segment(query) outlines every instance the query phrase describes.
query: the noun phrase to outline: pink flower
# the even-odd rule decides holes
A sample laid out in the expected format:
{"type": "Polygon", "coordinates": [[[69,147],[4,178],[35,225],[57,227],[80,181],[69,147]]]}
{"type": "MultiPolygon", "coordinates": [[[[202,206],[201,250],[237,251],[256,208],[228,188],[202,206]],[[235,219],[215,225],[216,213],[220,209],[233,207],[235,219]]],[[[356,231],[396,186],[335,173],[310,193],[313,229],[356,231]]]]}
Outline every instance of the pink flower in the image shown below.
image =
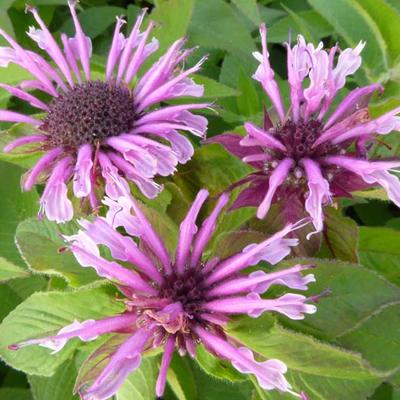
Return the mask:
{"type": "Polygon", "coordinates": [[[288,225],[281,231],[260,243],[251,245],[231,257],[221,260],[215,255],[205,260],[204,251],[216,228],[217,218],[229,199],[225,194],[220,197],[211,213],[198,228],[197,221],[200,210],[208,196],[207,190],[201,190],[180,226],[180,231],[175,256],[170,255],[163,242],[144,215],[139,206],[127,192],[115,202],[125,217],[115,220],[115,212],[112,207],[106,217],[99,217],[92,222],[81,221],[82,230],[72,237],[67,237],[72,251],[82,267],[93,267],[99,275],[114,282],[125,296],[126,312],[100,320],[74,321],[53,336],[29,340],[10,347],[15,350],[23,346],[38,344],[51,349],[53,353],[61,350],[68,340],[78,337],[81,341],[90,341],[108,333],[125,333],[125,340],[111,356],[101,373],[79,389],[82,400],[104,400],[114,395],[129,373],[139,367],[142,354],[155,347],[163,346],[163,355],[155,393],[159,398],[164,392],[168,367],[175,349],[182,355],[188,353],[190,357],[196,357],[196,345],[201,342],[209,352],[218,357],[230,361],[234,368],[245,374],[253,374],[262,388],[269,390],[276,389],[283,392],[289,392],[302,399],[302,394],[294,393],[284,375],[287,369],[286,365],[278,360],[256,359],[250,349],[240,346],[224,329],[230,315],[246,314],[254,318],[266,312],[275,312],[296,320],[316,311],[315,305],[308,303],[314,299],[298,294],[287,293],[275,299],[260,297],[273,285],[280,285],[299,290],[308,290],[307,284],[315,281],[313,274],[303,276],[302,272],[313,266],[307,265],[296,265],[290,268],[269,273],[258,271],[249,274],[240,272],[262,260],[276,263],[283,259],[299,241],[285,236],[303,225],[303,221],[288,225]],[[100,256],[99,245],[108,247],[114,260],[110,261],[100,256]],[[132,237],[121,234],[116,228],[124,228],[141,241],[140,246],[132,237]],[[132,264],[132,268],[123,267],[119,261],[132,264]]]}
{"type": "Polygon", "coordinates": [[[230,152],[255,168],[254,172],[232,186],[248,185],[239,195],[232,208],[257,206],[257,218],[264,219],[273,203],[279,203],[283,215],[288,222],[297,221],[301,212],[300,203],[312,219],[316,233],[323,229],[324,219],[323,207],[332,202],[332,198],[338,196],[351,196],[351,192],[377,185],[383,186],[391,200],[400,207],[400,183],[397,177],[389,172],[395,172],[394,168],[400,167],[400,161],[383,162],[367,159],[367,149],[377,135],[384,135],[394,130],[400,130],[399,107],[375,119],[371,119],[368,112],[368,102],[374,92],[382,89],[381,85],[375,84],[352,90],[333,110],[332,103],[338,91],[344,87],[347,76],[354,73],[361,65],[361,52],[366,43],[361,42],[353,49],[349,48],[341,51],[335,64],[335,56],[338,51],[337,45],[329,51],[323,49],[322,43],[315,47],[300,35],[297,44],[292,48],[287,44],[287,63],[291,105],[286,111],[269,60],[266,41],[266,28],[264,24],[260,28],[262,43],[262,53],[253,54],[260,64],[253,78],[259,81],[272,102],[277,120],[274,125],[269,114],[265,113],[263,129],[251,123],[245,123],[244,127],[247,133],[245,137],[228,133],[209,139],[207,143],[220,143],[230,152]]]}
{"type": "Polygon", "coordinates": [[[45,193],[40,202],[41,213],[46,215],[48,219],[63,222],[71,219],[73,215],[72,205],[68,197],[68,183],[72,181],[72,191],[76,198],[88,199],[94,210],[98,205],[96,188],[103,180],[107,196],[117,198],[114,180],[122,182],[126,179],[135,183],[146,197],[154,198],[163,188],[153,180],[158,175],[166,176],[174,173],[178,164],[187,162],[193,154],[192,144],[180,132],[185,131],[201,137],[206,133],[207,121],[203,116],[193,114],[191,110],[197,110],[209,106],[203,103],[160,106],[161,102],[185,96],[201,97],[203,93],[203,87],[193,82],[188,76],[199,70],[205,59],[201,59],[194,67],[184,70],[180,66],[192,50],[183,50],[184,39],[177,40],[159,60],[138,77],[139,71],[148,57],[158,49],[157,39],[147,40],[154,26],[151,21],[145,31],[140,31],[145,12],[140,15],[127,38],[121,31],[124,20],[118,17],[107,61],[104,81],[91,79],[91,41],[83,32],[76,13],[76,1],[68,2],[77,33],[71,38],[61,34],[62,48],[54,39],[35,8],[28,7],[39,27],[30,27],[28,34],[48,56],[51,64],[38,54],[24,49],[1,29],[0,34],[11,46],[0,48],[0,66],[4,67],[13,62],[31,73],[33,80],[21,82],[16,88],[0,83],[0,87],[38,109],[45,116],[39,119],[8,110],[0,110],[0,121],[21,122],[33,125],[35,129],[34,134],[16,139],[5,147],[6,153],[29,143],[46,153],[25,176],[22,184],[23,190],[29,190],[40,181],[47,182],[45,193]],[[51,96],[51,100],[46,104],[28,92],[32,89],[37,89],[51,96]],[[56,173],[57,165],[63,165],[65,173],[56,173]],[[52,206],[59,204],[63,205],[60,209],[52,206]]]}

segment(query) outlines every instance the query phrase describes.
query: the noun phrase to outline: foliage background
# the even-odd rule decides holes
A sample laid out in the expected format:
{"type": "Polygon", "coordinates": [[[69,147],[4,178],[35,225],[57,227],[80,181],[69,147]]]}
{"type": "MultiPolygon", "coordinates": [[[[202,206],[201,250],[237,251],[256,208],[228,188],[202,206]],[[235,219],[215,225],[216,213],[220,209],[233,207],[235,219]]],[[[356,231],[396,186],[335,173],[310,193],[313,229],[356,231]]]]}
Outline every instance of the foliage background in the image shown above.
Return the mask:
{"type": "MultiPolygon", "coordinates": [[[[320,301],[318,313],[299,323],[268,316],[255,320],[248,318],[234,321],[230,327],[232,334],[265,356],[282,359],[289,367],[288,378],[297,391],[305,390],[312,400],[400,400],[400,268],[400,214],[379,189],[358,195],[327,210],[327,235],[312,248],[304,248],[297,256],[312,255],[319,266],[316,270],[317,284],[311,286],[312,295],[330,287],[332,294],[320,301]]],[[[197,80],[205,83],[207,99],[218,104],[218,114],[208,113],[210,121],[209,136],[232,130],[240,132],[243,121],[261,122],[263,104],[269,105],[265,95],[251,78],[256,66],[251,54],[259,45],[258,24],[263,20],[269,28],[268,38],[272,62],[283,93],[287,93],[284,47],[280,44],[300,32],[310,41],[323,40],[327,48],[337,42],[343,47],[356,45],[360,39],[368,41],[363,53],[363,66],[348,84],[348,88],[373,82],[382,82],[385,93],[372,101],[371,114],[378,115],[400,103],[400,0],[156,0],[147,2],[122,0],[82,0],[80,18],[85,30],[93,40],[96,72],[100,78],[116,15],[126,15],[129,28],[142,6],[149,7],[152,19],[159,23],[155,34],[161,41],[161,51],[177,38],[186,35],[190,45],[200,45],[191,62],[208,52],[209,59],[197,80]]],[[[0,400],[71,400],[74,380],[85,356],[97,346],[98,342],[80,345],[76,340],[54,357],[42,348],[30,348],[14,353],[7,350],[7,345],[18,340],[41,335],[78,319],[94,318],[118,310],[113,289],[95,280],[95,275],[79,267],[70,254],[56,252],[62,243],[58,232],[73,232],[77,227],[72,223],[59,227],[36,219],[38,192],[21,193],[19,183],[23,169],[32,165],[35,155],[11,156],[0,153],[0,319],[4,320],[0,328],[0,400]]],[[[156,201],[147,203],[148,213],[157,223],[158,229],[171,237],[198,188],[206,187],[215,195],[247,172],[245,165],[231,157],[217,145],[200,148],[198,142],[195,158],[181,169],[166,185],[166,189],[156,201]]],[[[251,400],[289,399],[293,397],[261,391],[252,379],[246,380],[227,365],[219,362],[200,350],[197,363],[177,357],[173,360],[166,399],[251,400]]],[[[240,210],[224,217],[214,246],[227,255],[239,241],[253,240],[277,229],[280,219],[274,214],[261,224],[254,222],[252,210],[240,210]]],[[[154,400],[153,390],[159,359],[156,355],[146,359],[141,368],[131,376],[116,396],[116,400],[154,400]]],[[[0,27],[13,34],[23,46],[35,48],[25,33],[34,19],[24,14],[25,0],[1,0],[0,27]]],[[[65,0],[30,0],[31,4],[40,6],[40,12],[53,32],[72,32],[72,25],[65,0]]],[[[399,137],[393,134],[384,138],[388,145],[372,150],[375,154],[398,157],[400,152],[399,137]]],[[[6,69],[0,69],[0,82],[15,84],[25,75],[18,67],[11,65],[6,69]]],[[[21,111],[22,104],[8,97],[5,91],[0,93],[0,106],[21,111]]],[[[26,127],[19,125],[11,129],[5,124],[0,139],[1,145],[26,127]]],[[[294,264],[293,259],[282,264],[294,264]]]]}

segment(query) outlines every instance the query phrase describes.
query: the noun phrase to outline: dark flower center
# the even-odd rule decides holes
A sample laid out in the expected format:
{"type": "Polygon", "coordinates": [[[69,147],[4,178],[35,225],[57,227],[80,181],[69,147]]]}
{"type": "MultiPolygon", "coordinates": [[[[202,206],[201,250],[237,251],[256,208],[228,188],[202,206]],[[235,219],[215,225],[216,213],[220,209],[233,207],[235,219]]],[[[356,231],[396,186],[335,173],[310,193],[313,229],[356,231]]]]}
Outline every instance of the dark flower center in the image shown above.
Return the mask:
{"type": "Polygon", "coordinates": [[[329,141],[321,145],[313,148],[313,144],[322,133],[322,122],[312,119],[305,122],[301,120],[297,123],[296,123],[289,119],[283,126],[280,126],[276,129],[275,136],[278,137],[285,146],[287,150],[286,157],[290,157],[297,161],[303,158],[314,158],[329,154],[337,154],[342,149],[338,146],[332,145],[329,141]]]}
{"type": "Polygon", "coordinates": [[[75,149],[81,145],[87,143],[94,144],[101,143],[109,137],[117,136],[132,129],[135,116],[132,94],[129,89],[114,84],[97,81],[91,81],[76,86],[67,92],[52,100],[48,114],[44,119],[40,129],[48,135],[48,140],[51,146],[56,147],[62,146],[68,149],[75,149]]]}
{"type": "Polygon", "coordinates": [[[172,275],[167,278],[160,291],[162,298],[170,298],[172,302],[180,302],[186,313],[194,316],[199,309],[201,304],[204,300],[203,290],[201,289],[203,280],[204,278],[202,274],[196,271],[191,270],[180,276],[172,275]]]}

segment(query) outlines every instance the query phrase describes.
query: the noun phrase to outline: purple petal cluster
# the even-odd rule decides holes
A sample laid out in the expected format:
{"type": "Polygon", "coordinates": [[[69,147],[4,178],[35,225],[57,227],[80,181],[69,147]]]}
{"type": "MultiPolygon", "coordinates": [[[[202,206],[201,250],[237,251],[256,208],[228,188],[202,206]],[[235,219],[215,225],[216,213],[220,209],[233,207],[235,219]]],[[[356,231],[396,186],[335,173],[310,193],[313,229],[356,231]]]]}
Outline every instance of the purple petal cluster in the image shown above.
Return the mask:
{"type": "Polygon", "coordinates": [[[38,118],[7,110],[0,110],[0,121],[29,123],[36,129],[34,134],[18,138],[6,146],[4,151],[8,152],[28,144],[45,153],[25,176],[22,183],[23,190],[30,190],[37,182],[46,182],[46,186],[40,201],[40,214],[59,223],[73,219],[73,205],[68,196],[68,182],[73,181],[72,191],[76,198],[88,199],[93,210],[99,205],[96,189],[100,182],[105,183],[105,192],[110,198],[117,199],[120,194],[114,182],[118,181],[126,187],[126,179],[136,184],[146,197],[155,198],[162,187],[153,180],[157,175],[167,176],[175,172],[177,164],[187,162],[193,154],[193,148],[189,140],[179,132],[186,131],[200,137],[204,136],[207,126],[207,119],[190,111],[209,106],[202,103],[159,106],[167,101],[185,96],[199,97],[203,95],[203,87],[195,83],[189,76],[199,70],[204,59],[185,71],[180,66],[194,49],[183,50],[185,40],[178,39],[158,61],[138,77],[138,73],[145,62],[159,48],[157,39],[148,40],[154,25],[151,21],[144,31],[140,31],[144,16],[144,11],[138,18],[129,35],[125,37],[121,30],[125,21],[118,17],[106,64],[105,81],[97,81],[92,77],[91,66],[92,45],[90,39],[84,33],[77,17],[75,1],[69,0],[69,5],[75,28],[75,37],[61,34],[62,48],[56,42],[35,8],[28,7],[39,27],[30,27],[28,34],[48,56],[50,62],[39,54],[22,48],[15,40],[1,29],[0,34],[11,47],[0,47],[0,66],[5,67],[14,62],[32,75],[32,79],[20,82],[18,86],[0,85],[5,90],[39,110],[45,116],[38,118]],[[35,89],[51,99],[46,103],[28,92],[35,89]]]}
{"type": "Polygon", "coordinates": [[[289,392],[304,399],[306,395],[294,393],[284,375],[287,369],[284,363],[276,359],[264,360],[229,335],[225,328],[231,315],[248,315],[255,318],[266,312],[276,312],[295,320],[303,319],[305,314],[315,313],[316,307],[308,302],[314,300],[300,294],[288,293],[274,299],[260,297],[274,284],[297,290],[307,290],[307,285],[315,280],[312,274],[303,276],[302,272],[313,266],[307,265],[296,265],[290,268],[268,273],[261,270],[249,273],[241,273],[247,268],[263,260],[275,264],[289,254],[292,247],[298,245],[298,239],[286,238],[288,234],[304,225],[304,221],[288,225],[281,231],[260,243],[249,245],[240,252],[225,259],[219,259],[217,254],[205,258],[205,250],[216,228],[217,218],[230,199],[224,194],[218,200],[213,210],[198,228],[196,222],[200,211],[208,196],[207,190],[201,190],[181,223],[175,254],[171,255],[135,200],[127,193],[116,201],[110,198],[104,200],[110,209],[105,217],[98,217],[93,221],[81,220],[82,229],[76,235],[66,238],[74,255],[82,267],[93,267],[99,276],[106,278],[116,284],[125,297],[125,312],[100,320],[75,321],[53,336],[30,340],[10,347],[14,350],[27,345],[39,344],[58,353],[71,338],[78,338],[83,341],[91,341],[104,334],[113,333],[122,335],[123,340],[110,356],[102,371],[87,384],[77,387],[83,400],[102,400],[111,397],[118,389],[128,375],[140,365],[142,354],[151,349],[162,347],[163,353],[160,370],[156,386],[156,395],[161,397],[165,389],[167,372],[175,348],[180,355],[196,356],[196,348],[200,343],[212,354],[228,361],[241,373],[254,375],[261,387],[267,390],[276,389],[283,392],[289,392]],[[98,246],[107,246],[112,256],[112,261],[101,256],[98,246]],[[122,228],[127,234],[120,233],[122,228]]]}
{"type": "Polygon", "coordinates": [[[367,152],[377,135],[384,135],[394,130],[400,130],[399,107],[375,119],[371,118],[368,112],[368,103],[374,92],[382,90],[381,85],[375,84],[355,89],[348,93],[335,109],[332,105],[337,93],[344,87],[346,77],[356,72],[361,64],[361,51],[366,43],[360,42],[354,49],[348,48],[341,51],[337,46],[325,51],[321,42],[316,48],[300,35],[297,43],[293,48],[287,43],[287,67],[290,90],[290,107],[286,111],[269,60],[265,24],[260,27],[262,53],[257,52],[253,55],[260,63],[252,78],[259,81],[272,102],[275,118],[265,112],[264,124],[262,128],[248,122],[243,126],[248,134],[244,137],[234,134],[223,134],[208,140],[209,143],[220,143],[230,152],[257,170],[233,186],[248,185],[241,193],[231,208],[257,206],[257,218],[264,219],[273,203],[278,202],[286,222],[298,220],[298,210],[304,208],[312,218],[316,233],[322,230],[324,221],[323,206],[332,202],[333,196],[349,197],[353,191],[379,185],[387,191],[388,197],[400,207],[400,182],[394,174],[400,166],[400,160],[384,160],[368,159],[367,152]]]}

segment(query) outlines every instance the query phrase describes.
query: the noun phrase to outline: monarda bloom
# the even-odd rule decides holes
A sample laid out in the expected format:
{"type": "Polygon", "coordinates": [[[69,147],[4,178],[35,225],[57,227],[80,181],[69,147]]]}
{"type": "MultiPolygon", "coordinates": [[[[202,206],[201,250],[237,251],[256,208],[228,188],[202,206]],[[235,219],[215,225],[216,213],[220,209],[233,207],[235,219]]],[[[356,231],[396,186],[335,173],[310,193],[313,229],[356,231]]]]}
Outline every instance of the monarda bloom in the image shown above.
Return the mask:
{"type": "Polygon", "coordinates": [[[24,178],[22,184],[23,190],[30,190],[37,181],[45,181],[46,185],[40,201],[40,214],[45,214],[48,219],[63,222],[73,218],[73,206],[68,197],[68,182],[72,181],[72,190],[75,197],[88,200],[94,210],[98,205],[95,189],[100,182],[104,182],[107,195],[113,198],[120,196],[113,181],[127,179],[135,183],[146,197],[154,198],[162,188],[153,179],[156,175],[167,176],[174,172],[178,163],[186,163],[194,153],[190,141],[179,132],[188,131],[200,137],[206,132],[207,121],[204,117],[192,114],[191,110],[203,108],[208,104],[194,104],[164,105],[167,101],[184,96],[203,96],[203,87],[194,83],[188,76],[199,70],[204,58],[193,67],[185,71],[178,66],[192,53],[192,49],[183,50],[184,39],[177,40],[160,59],[138,78],[138,73],[144,63],[158,48],[158,40],[147,41],[154,25],[151,21],[144,31],[140,31],[144,16],[144,11],[138,18],[128,37],[120,32],[125,21],[118,17],[106,64],[104,81],[94,80],[91,76],[91,41],[84,33],[77,17],[74,1],[68,1],[76,32],[72,39],[61,33],[62,48],[54,39],[35,8],[28,7],[40,28],[31,27],[28,34],[48,56],[51,64],[39,54],[24,49],[1,29],[0,33],[12,47],[0,47],[0,65],[4,67],[11,63],[17,64],[29,72],[34,79],[21,82],[17,87],[1,84],[2,88],[38,109],[43,115],[41,119],[6,110],[0,110],[0,121],[21,122],[32,125],[32,135],[18,138],[6,146],[4,151],[9,152],[28,143],[45,153],[24,178]],[[36,90],[45,94],[49,100],[43,102],[28,91],[36,90]]]}
{"type": "MultiPolygon", "coordinates": [[[[295,225],[290,224],[284,229],[261,243],[249,245],[240,252],[228,258],[220,260],[217,254],[205,260],[202,254],[215,230],[218,216],[228,201],[228,196],[224,194],[219,199],[214,209],[198,230],[196,222],[200,210],[208,195],[207,190],[201,190],[180,226],[179,238],[174,258],[170,255],[164,243],[152,227],[135,201],[128,194],[117,201],[105,199],[110,208],[106,217],[97,217],[93,222],[81,221],[82,230],[76,235],[68,238],[72,252],[82,266],[95,268],[99,276],[107,278],[116,284],[125,297],[126,312],[100,320],[75,321],[53,336],[30,340],[10,347],[15,350],[23,346],[37,344],[50,348],[55,352],[60,351],[67,341],[73,338],[89,341],[108,333],[120,335],[119,345],[112,354],[101,356],[104,367],[100,373],[88,382],[86,378],[76,386],[83,400],[102,400],[111,397],[118,389],[130,372],[139,367],[142,353],[158,347],[163,347],[161,366],[156,386],[156,396],[163,396],[168,368],[175,348],[182,355],[196,356],[196,347],[201,342],[211,354],[231,362],[234,368],[245,374],[254,374],[263,389],[294,393],[284,376],[287,368],[283,362],[275,360],[256,359],[251,350],[241,346],[224,331],[229,315],[246,314],[255,318],[266,312],[277,312],[295,320],[304,319],[304,314],[316,312],[316,306],[306,303],[315,299],[298,294],[287,293],[276,299],[266,299],[259,297],[272,285],[281,285],[298,290],[307,290],[307,284],[315,280],[312,274],[302,276],[302,271],[312,267],[308,265],[297,265],[291,268],[269,273],[263,271],[241,274],[241,271],[264,260],[274,264],[290,253],[290,248],[298,243],[297,239],[284,238],[288,233],[302,226],[302,221],[295,225]],[[123,267],[118,261],[109,261],[100,255],[98,245],[108,247],[114,259],[130,264],[132,268],[123,267]],[[133,240],[132,236],[140,238],[140,246],[133,240]],[[122,227],[130,236],[119,233],[122,227]]],[[[102,350],[96,350],[95,354],[100,354],[102,350]]]]}
{"type": "Polygon", "coordinates": [[[351,197],[351,192],[380,184],[386,190],[390,199],[400,207],[400,181],[389,171],[400,166],[400,161],[368,159],[367,150],[376,137],[400,129],[400,118],[396,116],[400,111],[399,107],[375,119],[371,119],[368,112],[369,99],[374,92],[382,89],[380,85],[374,84],[352,90],[334,109],[332,105],[338,91],[344,87],[346,76],[354,73],[361,65],[360,54],[365,44],[361,42],[353,49],[348,48],[340,52],[337,46],[326,52],[321,42],[316,48],[299,35],[297,44],[292,48],[287,44],[287,64],[290,89],[290,106],[286,111],[270,64],[266,38],[266,28],[263,24],[260,29],[262,45],[262,54],[255,52],[254,57],[261,63],[252,78],[260,82],[271,101],[276,115],[275,124],[266,111],[262,129],[250,122],[244,126],[247,133],[245,137],[234,134],[223,134],[208,140],[209,143],[219,143],[234,155],[257,169],[233,187],[249,184],[239,195],[232,207],[257,206],[257,218],[264,219],[272,203],[277,202],[286,221],[296,221],[304,208],[312,218],[316,233],[323,229],[323,206],[332,202],[332,197],[351,197]]]}

